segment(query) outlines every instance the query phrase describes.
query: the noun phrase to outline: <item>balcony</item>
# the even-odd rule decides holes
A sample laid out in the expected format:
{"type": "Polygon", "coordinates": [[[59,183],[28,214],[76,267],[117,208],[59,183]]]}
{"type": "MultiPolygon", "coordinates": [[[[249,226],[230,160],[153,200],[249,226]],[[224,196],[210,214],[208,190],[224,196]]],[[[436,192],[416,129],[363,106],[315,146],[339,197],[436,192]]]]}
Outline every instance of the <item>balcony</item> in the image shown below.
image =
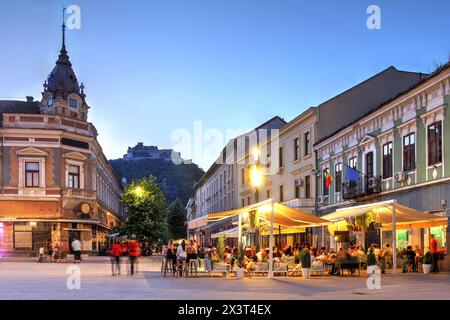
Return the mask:
{"type": "Polygon", "coordinates": [[[63,197],[71,197],[78,198],[91,199],[95,199],[96,195],[96,193],[94,190],[82,189],[77,189],[69,188],[67,189],[63,189],[62,193],[63,197]]]}
{"type": "Polygon", "coordinates": [[[311,208],[315,206],[314,199],[312,198],[296,198],[294,199],[282,202],[282,204],[292,208],[306,208],[311,207],[311,208]]]}
{"type": "Polygon", "coordinates": [[[357,182],[351,181],[343,183],[342,194],[344,200],[353,200],[359,198],[368,196],[382,192],[381,176],[376,177],[366,177],[360,178],[357,182]]]}

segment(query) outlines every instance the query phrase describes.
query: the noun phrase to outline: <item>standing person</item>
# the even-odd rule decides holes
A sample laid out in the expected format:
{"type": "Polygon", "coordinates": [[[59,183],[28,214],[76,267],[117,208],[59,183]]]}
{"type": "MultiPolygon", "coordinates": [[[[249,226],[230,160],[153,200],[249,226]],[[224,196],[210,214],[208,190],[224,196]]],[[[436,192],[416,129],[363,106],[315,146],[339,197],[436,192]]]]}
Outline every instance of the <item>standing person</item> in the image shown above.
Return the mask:
{"type": "Polygon", "coordinates": [[[432,265],[431,272],[436,273],[440,272],[439,271],[438,262],[438,255],[437,242],[435,238],[434,234],[431,234],[430,247],[430,251],[432,255],[432,265]]]}
{"type": "MultiPolygon", "coordinates": [[[[172,275],[175,276],[175,272],[176,272],[175,268],[176,264],[176,252],[174,246],[174,242],[173,240],[169,240],[169,241],[166,252],[166,262],[167,264],[169,260],[172,263],[168,264],[171,266],[172,270],[172,275]]],[[[166,265],[164,268],[164,276],[166,273],[166,265]]]]}
{"type": "Polygon", "coordinates": [[[181,244],[178,246],[176,254],[177,260],[177,271],[178,269],[181,277],[183,273],[183,272],[186,268],[186,261],[187,257],[186,246],[185,240],[182,240],[181,244]],[[179,267],[181,266],[182,268],[180,269],[179,267]]]}
{"type": "Polygon", "coordinates": [[[115,242],[112,247],[111,256],[111,260],[112,276],[120,275],[120,257],[122,253],[122,247],[119,243],[115,242]],[[117,274],[116,272],[117,270],[117,274]]]}
{"type": "Polygon", "coordinates": [[[71,244],[72,249],[74,252],[74,262],[77,263],[81,263],[81,243],[76,236],[74,239],[71,244]]]}
{"type": "Polygon", "coordinates": [[[135,273],[135,267],[138,256],[139,258],[140,252],[140,248],[139,243],[135,240],[133,239],[128,242],[128,252],[130,264],[130,274],[132,277],[135,273]]]}
{"type": "Polygon", "coordinates": [[[62,262],[61,261],[61,256],[60,247],[58,243],[56,242],[53,248],[53,258],[56,263],[62,262]]]}
{"type": "Polygon", "coordinates": [[[48,243],[48,260],[49,262],[53,262],[53,253],[54,255],[52,243],[50,240],[48,243]]]}

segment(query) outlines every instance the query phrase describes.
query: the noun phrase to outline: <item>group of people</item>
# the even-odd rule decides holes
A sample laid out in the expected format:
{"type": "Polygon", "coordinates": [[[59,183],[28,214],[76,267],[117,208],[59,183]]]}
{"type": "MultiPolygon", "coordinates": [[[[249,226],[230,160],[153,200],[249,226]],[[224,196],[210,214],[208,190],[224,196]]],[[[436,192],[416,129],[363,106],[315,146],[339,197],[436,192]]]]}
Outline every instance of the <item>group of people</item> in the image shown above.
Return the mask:
{"type": "MultiPolygon", "coordinates": [[[[417,272],[419,267],[420,263],[423,263],[423,260],[425,252],[417,245],[414,246],[414,250],[412,246],[409,245],[401,251],[400,256],[403,260],[403,272],[405,273],[409,271],[417,272]]],[[[434,235],[431,235],[430,240],[430,245],[428,249],[431,254],[432,258],[431,260],[432,264],[430,272],[435,273],[439,273],[438,258],[439,260],[438,253],[438,245],[434,235]]]]}
{"type": "Polygon", "coordinates": [[[169,240],[168,245],[163,247],[162,253],[165,258],[165,263],[168,263],[168,267],[164,265],[164,274],[169,267],[173,275],[174,275],[178,272],[181,277],[184,271],[187,276],[187,268],[191,260],[197,260],[198,256],[198,246],[196,240],[190,240],[187,244],[185,240],[184,240],[175,248],[174,240],[169,240]]]}
{"type": "MultiPolygon", "coordinates": [[[[366,251],[361,245],[352,245],[346,248],[342,247],[336,251],[334,248],[327,249],[325,246],[318,249],[309,245],[296,243],[295,245],[291,246],[282,245],[273,247],[273,258],[275,263],[284,263],[291,262],[299,265],[302,251],[308,250],[311,258],[311,267],[322,266],[326,264],[330,266],[329,271],[329,275],[339,275],[341,271],[340,267],[343,263],[350,262],[356,262],[363,266],[374,265],[378,265],[383,273],[388,269],[393,267],[393,250],[389,243],[382,248],[376,244],[372,244],[366,251]]],[[[217,248],[210,245],[199,248],[195,240],[192,240],[187,243],[183,240],[176,248],[172,239],[167,245],[162,249],[166,259],[171,261],[171,266],[174,272],[182,272],[191,259],[197,259],[197,257],[204,259],[204,263],[210,265],[209,270],[212,270],[215,263],[221,263],[230,265],[231,269],[238,267],[243,267],[246,273],[251,272],[256,263],[269,262],[269,247],[262,245],[258,251],[255,246],[247,247],[242,262],[238,258],[238,249],[234,246],[225,246],[221,255],[217,248]]],[[[417,244],[413,250],[411,245],[404,249],[399,255],[405,261],[413,262],[413,269],[415,272],[423,256],[423,252],[417,244]]],[[[433,256],[433,263],[432,272],[438,272],[437,257],[437,242],[432,235],[429,249],[433,256]]],[[[352,269],[352,273],[356,270],[352,269]]]]}
{"type": "Polygon", "coordinates": [[[116,241],[112,244],[110,252],[111,260],[111,266],[112,276],[117,276],[121,274],[121,263],[122,257],[127,264],[127,273],[132,276],[136,274],[137,270],[136,269],[137,260],[141,255],[141,250],[140,243],[133,239],[128,241],[116,241]]]}
{"type": "MultiPolygon", "coordinates": [[[[53,242],[49,241],[46,249],[44,246],[39,248],[38,261],[36,262],[41,263],[47,262],[54,263],[65,263],[65,254],[63,250],[60,242],[53,242]]],[[[74,255],[74,263],[81,263],[81,253],[82,245],[80,241],[76,236],[71,243],[71,248],[74,255]]]]}

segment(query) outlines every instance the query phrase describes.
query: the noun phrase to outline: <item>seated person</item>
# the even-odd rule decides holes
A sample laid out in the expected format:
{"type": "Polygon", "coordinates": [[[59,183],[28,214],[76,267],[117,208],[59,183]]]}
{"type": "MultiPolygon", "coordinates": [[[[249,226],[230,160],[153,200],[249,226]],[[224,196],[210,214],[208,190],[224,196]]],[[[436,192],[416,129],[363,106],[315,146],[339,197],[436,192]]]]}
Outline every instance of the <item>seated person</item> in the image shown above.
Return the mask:
{"type": "Polygon", "coordinates": [[[244,272],[246,273],[250,272],[253,268],[256,262],[258,261],[256,256],[255,256],[251,258],[250,258],[245,267],[245,268],[244,272]]]}
{"type": "Polygon", "coordinates": [[[407,266],[411,266],[413,271],[415,270],[415,261],[416,253],[412,250],[412,246],[407,246],[406,255],[407,260],[406,261],[407,266]]]}

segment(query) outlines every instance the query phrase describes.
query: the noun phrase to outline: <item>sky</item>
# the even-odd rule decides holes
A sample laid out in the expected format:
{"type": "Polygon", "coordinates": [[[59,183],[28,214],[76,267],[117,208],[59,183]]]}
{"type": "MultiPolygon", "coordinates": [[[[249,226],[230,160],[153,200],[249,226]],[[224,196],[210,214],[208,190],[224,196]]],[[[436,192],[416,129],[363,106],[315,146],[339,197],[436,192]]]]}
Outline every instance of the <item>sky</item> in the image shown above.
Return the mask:
{"type": "MultiPolygon", "coordinates": [[[[182,129],[193,134],[195,123],[201,123],[204,133],[211,128],[223,133],[223,146],[226,142],[225,130],[249,130],[277,115],[289,121],[311,106],[317,105],[390,66],[409,71],[430,72],[439,63],[447,61],[450,53],[450,18],[450,0],[415,1],[411,0],[328,0],[139,0],[125,1],[103,0],[72,1],[42,0],[0,0],[0,99],[23,99],[28,95],[41,99],[42,84],[54,66],[61,46],[62,7],[77,4],[81,11],[81,28],[67,31],[66,46],[78,80],[84,82],[87,101],[90,106],[89,120],[96,126],[104,153],[110,159],[118,158],[138,142],[168,149],[181,144],[172,137],[182,129]],[[368,5],[377,4],[381,11],[381,30],[369,30],[366,25],[368,5]]],[[[205,170],[214,159],[210,156],[195,152],[192,146],[181,152],[184,158],[191,158],[205,170]]],[[[207,133],[202,148],[207,144],[207,133]]]]}

